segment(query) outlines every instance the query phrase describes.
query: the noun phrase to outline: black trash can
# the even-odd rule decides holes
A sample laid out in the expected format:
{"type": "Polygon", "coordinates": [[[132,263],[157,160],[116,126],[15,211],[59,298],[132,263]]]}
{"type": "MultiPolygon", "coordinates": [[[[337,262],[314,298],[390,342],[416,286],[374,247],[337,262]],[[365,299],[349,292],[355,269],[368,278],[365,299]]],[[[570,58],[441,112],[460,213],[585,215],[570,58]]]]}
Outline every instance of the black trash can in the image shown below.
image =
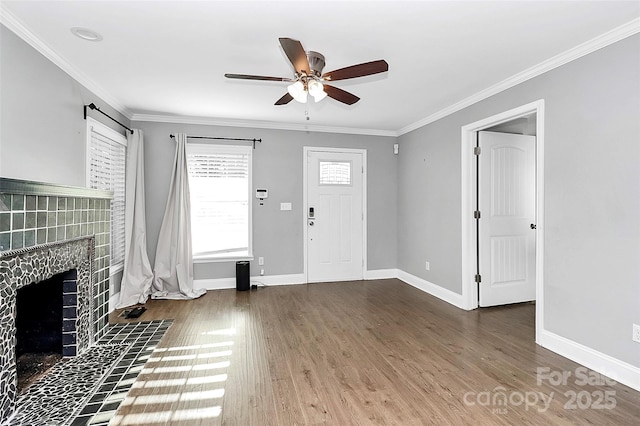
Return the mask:
{"type": "Polygon", "coordinates": [[[250,261],[237,261],[236,264],[236,291],[245,291],[250,290],[250,261]]]}

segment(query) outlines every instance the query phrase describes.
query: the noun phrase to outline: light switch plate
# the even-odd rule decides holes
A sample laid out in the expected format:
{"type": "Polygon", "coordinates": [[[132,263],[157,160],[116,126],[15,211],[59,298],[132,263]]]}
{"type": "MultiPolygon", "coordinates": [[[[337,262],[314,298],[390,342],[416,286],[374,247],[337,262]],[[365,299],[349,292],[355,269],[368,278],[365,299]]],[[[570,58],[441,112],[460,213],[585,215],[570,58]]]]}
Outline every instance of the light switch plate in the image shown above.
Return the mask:
{"type": "Polygon", "coordinates": [[[280,203],[280,210],[283,211],[288,211],[292,210],[292,203],[288,202],[284,203],[280,203]]]}

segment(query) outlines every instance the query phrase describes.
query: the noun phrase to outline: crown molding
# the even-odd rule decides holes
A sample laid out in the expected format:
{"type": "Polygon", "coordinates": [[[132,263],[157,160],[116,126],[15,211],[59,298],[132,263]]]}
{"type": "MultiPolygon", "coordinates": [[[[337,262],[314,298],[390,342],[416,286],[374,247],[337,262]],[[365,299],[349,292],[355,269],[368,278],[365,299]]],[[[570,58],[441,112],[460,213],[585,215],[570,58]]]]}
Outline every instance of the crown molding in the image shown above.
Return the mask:
{"type": "Polygon", "coordinates": [[[640,32],[640,17],[635,19],[614,29],[540,63],[422,119],[396,130],[389,130],[311,125],[305,124],[280,123],[268,121],[238,120],[198,117],[144,114],[136,114],[131,111],[97,83],[58,54],[32,32],[0,2],[0,22],[74,79],[98,96],[131,121],[164,122],[169,123],[210,125],[298,131],[306,131],[377,136],[397,137],[434,122],[508,89],[586,55],[640,32]]]}
{"type": "Polygon", "coordinates": [[[30,30],[17,18],[8,10],[4,4],[0,0],[0,22],[13,32],[24,41],[74,79],[103,100],[120,113],[129,119],[132,115],[130,111],[106,90],[85,74],[79,70],[64,58],[59,55],[30,30]]]}
{"type": "Polygon", "coordinates": [[[304,124],[282,123],[266,121],[250,120],[243,120],[223,119],[204,117],[176,116],[157,114],[133,114],[131,118],[131,122],[154,122],[184,124],[207,125],[234,127],[253,128],[296,131],[308,131],[326,133],[353,134],[360,135],[376,136],[397,137],[398,135],[396,131],[376,129],[350,128],[346,127],[323,126],[304,124]]]}
{"type": "Polygon", "coordinates": [[[397,130],[398,137],[402,135],[434,122],[474,104],[549,71],[631,36],[640,32],[640,17],[629,22],[542,62],[481,91],[433,114],[397,130]]]}

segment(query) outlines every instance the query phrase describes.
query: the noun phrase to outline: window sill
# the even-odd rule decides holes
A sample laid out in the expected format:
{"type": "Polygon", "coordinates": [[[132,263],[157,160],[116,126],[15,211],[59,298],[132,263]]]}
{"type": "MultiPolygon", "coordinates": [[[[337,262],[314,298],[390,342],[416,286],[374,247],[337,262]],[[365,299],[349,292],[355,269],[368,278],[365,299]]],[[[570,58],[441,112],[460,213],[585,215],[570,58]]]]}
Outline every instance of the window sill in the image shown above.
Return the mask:
{"type": "Polygon", "coordinates": [[[194,264],[209,263],[235,262],[240,261],[250,261],[254,260],[254,256],[245,256],[215,257],[205,257],[207,256],[198,257],[194,256],[193,259],[194,264]]]}

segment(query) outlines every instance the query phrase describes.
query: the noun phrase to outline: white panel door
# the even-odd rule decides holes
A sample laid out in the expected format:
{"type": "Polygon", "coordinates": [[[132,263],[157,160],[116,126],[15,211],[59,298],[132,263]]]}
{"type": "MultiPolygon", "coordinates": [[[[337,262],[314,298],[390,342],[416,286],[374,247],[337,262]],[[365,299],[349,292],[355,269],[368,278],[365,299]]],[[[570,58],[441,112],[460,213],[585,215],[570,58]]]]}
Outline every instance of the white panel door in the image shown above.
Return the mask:
{"type": "Polygon", "coordinates": [[[319,282],[363,279],[363,154],[354,152],[326,152],[309,150],[307,154],[307,207],[306,211],[307,241],[307,282],[319,282]]]}
{"type": "Polygon", "coordinates": [[[535,300],[535,136],[529,136],[489,132],[480,132],[479,140],[481,149],[479,169],[479,206],[481,214],[479,239],[480,272],[481,276],[479,306],[493,306],[535,300]]]}

